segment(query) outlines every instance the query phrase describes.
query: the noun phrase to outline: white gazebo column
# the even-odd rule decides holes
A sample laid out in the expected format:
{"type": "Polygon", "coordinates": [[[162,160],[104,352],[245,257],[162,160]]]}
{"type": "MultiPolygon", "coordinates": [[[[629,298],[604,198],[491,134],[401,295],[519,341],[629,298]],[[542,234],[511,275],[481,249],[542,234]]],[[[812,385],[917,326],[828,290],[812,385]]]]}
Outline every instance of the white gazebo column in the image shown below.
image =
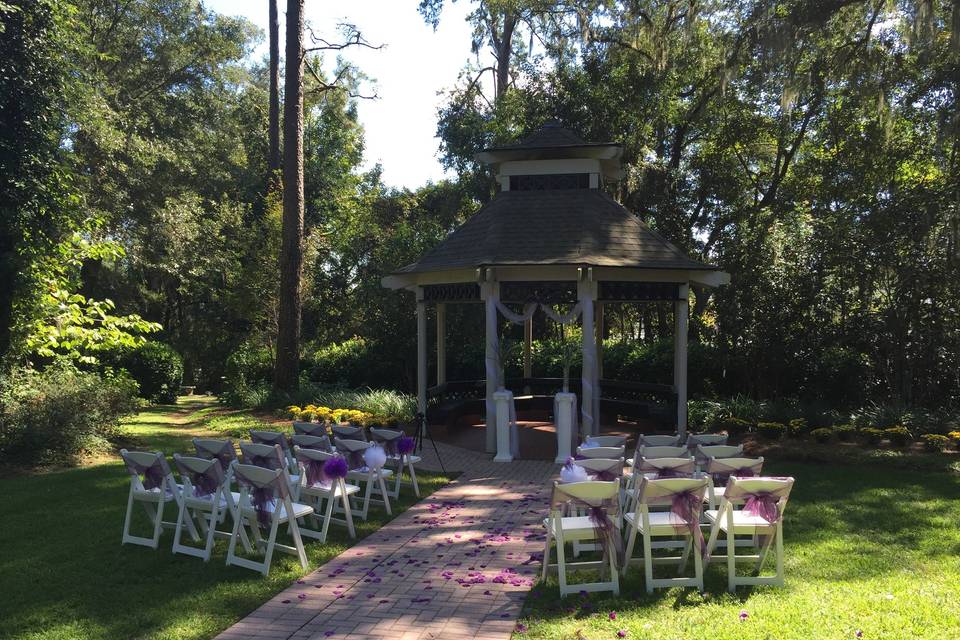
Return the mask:
{"type": "Polygon", "coordinates": [[[677,397],[677,424],[678,432],[682,435],[686,433],[687,425],[687,344],[688,340],[689,284],[680,284],[679,289],[679,298],[674,304],[675,325],[674,330],[674,386],[677,397]]]}
{"type": "Polygon", "coordinates": [[[446,359],[445,346],[446,304],[441,302],[436,304],[436,368],[437,386],[446,382],[446,359]]]}
{"type": "Polygon", "coordinates": [[[485,452],[490,453],[496,453],[496,407],[494,399],[494,394],[499,386],[497,360],[499,348],[499,340],[497,330],[498,311],[496,305],[499,295],[499,283],[492,279],[492,274],[488,269],[486,273],[488,280],[481,285],[481,296],[485,303],[485,364],[486,384],[485,407],[485,452]]]}
{"type": "Polygon", "coordinates": [[[581,269],[581,277],[578,283],[578,296],[582,311],[582,369],[580,405],[581,409],[581,432],[583,436],[595,435],[598,431],[595,412],[596,356],[596,345],[594,327],[594,302],[596,293],[592,277],[592,269],[581,269]]]}
{"type": "Polygon", "coordinates": [[[427,402],[427,331],[426,304],[423,299],[423,290],[419,286],[416,291],[417,299],[417,406],[418,412],[426,416],[427,402]]]}
{"type": "Polygon", "coordinates": [[[595,329],[595,340],[597,357],[597,361],[595,369],[595,377],[596,383],[594,389],[594,412],[596,431],[599,435],[601,424],[600,402],[602,395],[602,391],[600,381],[603,376],[603,336],[604,314],[604,303],[597,301],[595,311],[596,318],[595,329]]]}

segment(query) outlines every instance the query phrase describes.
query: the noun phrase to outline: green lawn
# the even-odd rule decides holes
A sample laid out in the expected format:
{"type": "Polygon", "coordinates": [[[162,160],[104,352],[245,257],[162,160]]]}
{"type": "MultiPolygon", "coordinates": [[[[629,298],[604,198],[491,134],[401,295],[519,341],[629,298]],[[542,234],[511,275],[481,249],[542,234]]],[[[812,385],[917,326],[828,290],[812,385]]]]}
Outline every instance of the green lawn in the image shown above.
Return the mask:
{"type": "MultiPolygon", "coordinates": [[[[172,531],[164,532],[159,550],[120,544],[129,478],[117,459],[104,464],[35,475],[24,475],[0,480],[4,516],[0,531],[0,638],[41,639],[210,638],[293,582],[302,572],[292,556],[277,553],[268,579],[246,569],[225,566],[226,540],[218,541],[214,557],[207,565],[197,559],[171,553],[172,531]]],[[[132,445],[171,452],[193,450],[189,438],[214,432],[225,419],[208,398],[185,398],[175,407],[153,407],[130,420],[126,428],[132,445]]],[[[312,568],[342,552],[351,542],[341,527],[333,527],[327,545],[309,541],[306,546],[312,568]]],[[[424,473],[420,478],[421,491],[427,495],[446,483],[446,478],[424,473]]],[[[376,517],[365,523],[357,522],[359,536],[364,537],[388,520],[376,517]]],[[[415,502],[406,497],[394,511],[395,515],[415,502]]],[[[174,520],[176,511],[168,506],[163,519],[174,520]]],[[[227,420],[253,420],[247,415],[232,415],[227,420]]],[[[141,509],[139,527],[148,526],[141,509]]],[[[374,508],[374,517],[383,512],[374,508]]]]}
{"type": "Polygon", "coordinates": [[[643,588],[642,567],[633,568],[622,585],[619,599],[600,595],[559,599],[555,577],[533,589],[521,622],[527,627],[523,638],[616,638],[621,630],[634,639],[829,639],[854,638],[860,629],[863,638],[960,638],[960,475],[941,473],[922,473],[885,469],[880,466],[842,466],[802,463],[785,463],[768,465],[770,474],[794,476],[797,480],[785,520],[786,587],[740,587],[736,595],[726,593],[725,564],[708,567],[705,596],[692,589],[659,590],[648,596],[643,588]],[[741,623],[739,615],[743,609],[749,616],[741,623]]]}

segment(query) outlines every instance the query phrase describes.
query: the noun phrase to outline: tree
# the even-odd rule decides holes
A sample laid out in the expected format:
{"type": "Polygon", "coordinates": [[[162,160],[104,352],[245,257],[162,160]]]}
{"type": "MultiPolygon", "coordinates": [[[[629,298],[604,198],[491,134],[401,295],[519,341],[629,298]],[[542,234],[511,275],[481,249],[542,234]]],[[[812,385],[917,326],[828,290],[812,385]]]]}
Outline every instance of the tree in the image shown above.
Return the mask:
{"type": "Polygon", "coordinates": [[[279,86],[280,81],[279,62],[279,22],[277,0],[269,0],[269,136],[269,166],[272,181],[281,167],[280,126],[280,109],[279,86]]]}
{"type": "Polygon", "coordinates": [[[288,0],[286,23],[286,60],[284,102],[283,218],[280,260],[280,281],[277,347],[273,384],[275,392],[289,391],[297,388],[299,375],[299,351],[301,312],[301,280],[303,260],[304,219],[303,126],[303,81],[304,77],[303,16],[304,0],[288,0]]]}

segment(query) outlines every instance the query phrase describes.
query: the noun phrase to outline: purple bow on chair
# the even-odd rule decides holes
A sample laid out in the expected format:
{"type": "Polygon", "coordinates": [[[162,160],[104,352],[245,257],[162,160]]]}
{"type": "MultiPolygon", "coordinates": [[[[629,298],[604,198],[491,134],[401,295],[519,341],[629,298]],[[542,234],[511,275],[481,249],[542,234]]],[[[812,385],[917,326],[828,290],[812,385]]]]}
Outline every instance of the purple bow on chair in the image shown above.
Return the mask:
{"type": "Polygon", "coordinates": [[[235,467],[235,474],[238,482],[247,487],[250,493],[250,499],[257,516],[258,525],[262,528],[270,527],[272,520],[272,510],[267,507],[272,504],[276,510],[277,504],[285,499],[289,492],[284,476],[280,474],[265,484],[259,484],[244,474],[242,467],[235,467]]]}
{"type": "Polygon", "coordinates": [[[739,477],[741,478],[758,476],[762,467],[762,460],[751,464],[736,466],[727,463],[722,459],[713,458],[709,460],[709,465],[708,470],[713,480],[715,486],[721,486],[726,484],[730,477],[739,477]]]}
{"type": "Polygon", "coordinates": [[[403,437],[403,433],[390,434],[378,433],[371,430],[371,437],[382,446],[389,457],[398,457],[398,441],[403,437]]]}
{"type": "Polygon", "coordinates": [[[331,481],[326,475],[324,471],[325,460],[308,459],[305,465],[306,480],[307,486],[315,486],[319,485],[327,488],[331,485],[331,481]]]}
{"type": "Polygon", "coordinates": [[[143,465],[129,458],[125,458],[126,465],[130,473],[138,476],[142,476],[142,482],[144,489],[151,490],[162,487],[169,470],[162,457],[158,457],[151,465],[143,465]]]}
{"type": "Polygon", "coordinates": [[[757,492],[759,493],[747,494],[744,508],[744,512],[750,515],[759,516],[767,522],[774,525],[780,518],[780,513],[778,504],[780,499],[778,492],[757,492]]]}
{"type": "Polygon", "coordinates": [[[656,478],[658,479],[691,477],[692,473],[692,470],[686,470],[680,467],[666,467],[660,468],[656,471],[656,478]]]}
{"type": "Polygon", "coordinates": [[[595,504],[566,493],[557,485],[554,490],[552,501],[552,510],[561,514],[572,507],[585,510],[594,528],[594,533],[603,550],[603,557],[604,567],[612,552],[614,555],[615,567],[622,567],[624,559],[624,547],[622,539],[611,517],[612,512],[615,516],[619,511],[619,501],[617,496],[606,498],[595,504]]]}
{"type": "Polygon", "coordinates": [[[222,483],[223,479],[223,469],[218,465],[211,465],[205,472],[189,471],[188,475],[194,488],[194,496],[200,498],[211,496],[216,492],[222,483]]]}
{"type": "Polygon", "coordinates": [[[683,521],[685,526],[690,532],[702,554],[706,557],[706,544],[699,525],[699,518],[703,500],[702,493],[698,495],[695,491],[689,490],[673,494],[671,501],[671,512],[683,521]]]}

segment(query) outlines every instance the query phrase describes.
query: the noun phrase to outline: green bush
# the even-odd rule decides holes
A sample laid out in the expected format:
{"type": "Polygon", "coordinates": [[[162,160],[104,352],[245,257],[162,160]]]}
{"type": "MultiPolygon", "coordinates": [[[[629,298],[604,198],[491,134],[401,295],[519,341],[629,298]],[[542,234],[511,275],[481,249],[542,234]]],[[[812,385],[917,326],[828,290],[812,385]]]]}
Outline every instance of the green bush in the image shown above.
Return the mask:
{"type": "Polygon", "coordinates": [[[800,437],[807,434],[810,430],[807,420],[803,418],[797,418],[789,421],[787,425],[787,435],[790,437],[800,437]]]}
{"type": "Polygon", "coordinates": [[[823,444],[830,442],[833,436],[833,430],[830,428],[819,428],[814,430],[810,433],[816,442],[823,444]]]}
{"type": "Polygon", "coordinates": [[[905,447],[913,440],[912,435],[906,427],[902,426],[896,426],[884,429],[884,434],[893,446],[900,447],[905,447]]]}
{"type": "Polygon", "coordinates": [[[221,435],[222,437],[249,440],[250,436],[250,430],[267,430],[274,431],[278,430],[275,425],[269,424],[246,414],[232,414],[216,416],[207,421],[204,426],[209,430],[221,435]]]}
{"type": "Polygon", "coordinates": [[[725,431],[732,436],[741,436],[752,430],[753,424],[749,421],[735,417],[730,417],[723,420],[721,424],[722,426],[721,430],[725,431]]]}
{"type": "Polygon", "coordinates": [[[872,427],[867,427],[859,430],[861,437],[870,445],[875,446],[880,444],[884,437],[884,430],[872,427]]]}
{"type": "Polygon", "coordinates": [[[156,403],[175,403],[183,377],[183,359],[171,346],[161,342],[147,341],[140,346],[122,353],[119,358],[118,365],[127,371],[139,385],[141,397],[156,403]]]}
{"type": "Polygon", "coordinates": [[[138,385],[126,372],[101,374],[81,371],[68,365],[53,365],[42,371],[23,369],[14,372],[0,383],[0,461],[30,465],[74,462],[82,454],[103,451],[109,447],[108,439],[115,435],[121,418],[131,414],[138,408],[138,385]]]}
{"type": "Polygon", "coordinates": [[[761,422],[757,424],[757,432],[759,436],[766,440],[777,440],[783,437],[786,432],[787,428],[785,424],[778,422],[761,422]]]}
{"type": "Polygon", "coordinates": [[[924,434],[920,436],[926,450],[933,452],[941,452],[946,450],[950,447],[951,440],[948,436],[937,434],[924,434]]]}
{"type": "Polygon", "coordinates": [[[851,425],[839,425],[834,427],[834,432],[840,442],[853,442],[857,433],[857,428],[851,425]]]}
{"type": "Polygon", "coordinates": [[[224,384],[221,393],[221,400],[230,406],[259,406],[270,390],[273,366],[273,353],[268,347],[248,341],[241,344],[227,359],[224,372],[224,384]]]}
{"type": "Polygon", "coordinates": [[[371,361],[370,343],[362,337],[355,336],[349,339],[339,343],[328,344],[316,350],[312,356],[312,366],[309,374],[312,381],[325,384],[338,384],[353,387],[369,383],[370,377],[375,363],[371,361]]]}

